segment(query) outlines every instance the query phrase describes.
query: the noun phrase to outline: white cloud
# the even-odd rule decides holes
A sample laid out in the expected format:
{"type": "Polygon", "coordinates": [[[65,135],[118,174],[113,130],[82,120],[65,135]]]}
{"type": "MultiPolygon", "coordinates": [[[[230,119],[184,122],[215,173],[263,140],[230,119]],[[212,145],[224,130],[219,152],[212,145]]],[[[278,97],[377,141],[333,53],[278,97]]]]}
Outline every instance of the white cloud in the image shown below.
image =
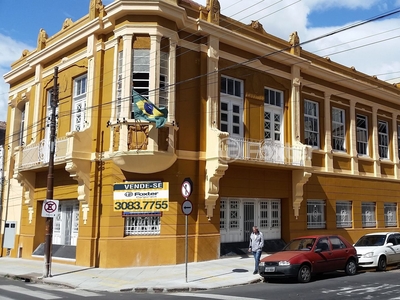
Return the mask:
{"type": "MultiPolygon", "coordinates": [[[[381,0],[277,0],[273,2],[264,0],[220,0],[222,14],[230,16],[248,25],[253,20],[259,20],[267,32],[287,41],[292,32],[297,31],[301,42],[307,41],[342,28],[349,24],[344,24],[340,27],[310,27],[309,16],[311,12],[319,10],[327,10],[331,8],[360,9],[378,8],[374,16],[378,15],[387,10],[387,4],[381,0]]],[[[320,56],[330,56],[332,60],[349,67],[354,66],[357,70],[370,75],[389,73],[393,73],[377,77],[384,80],[400,76],[398,67],[400,63],[396,51],[398,47],[400,31],[400,19],[393,18],[389,19],[384,19],[366,24],[305,45],[303,48],[320,56]]],[[[200,4],[205,5],[205,0],[200,4]]]]}
{"type": "Polygon", "coordinates": [[[6,121],[6,117],[7,111],[8,101],[9,85],[5,83],[3,75],[11,70],[11,63],[15,61],[20,58],[24,49],[30,49],[31,47],[21,42],[15,40],[8,36],[0,34],[0,88],[0,121],[6,121]]]}

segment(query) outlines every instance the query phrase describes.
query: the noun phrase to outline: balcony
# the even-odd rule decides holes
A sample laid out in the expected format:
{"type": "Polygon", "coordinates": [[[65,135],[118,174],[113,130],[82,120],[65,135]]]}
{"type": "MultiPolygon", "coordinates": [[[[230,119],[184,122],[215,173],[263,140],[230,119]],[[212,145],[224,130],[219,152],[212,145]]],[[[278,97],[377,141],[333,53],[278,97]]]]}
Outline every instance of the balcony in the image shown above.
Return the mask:
{"type": "Polygon", "coordinates": [[[177,158],[175,147],[175,139],[178,128],[172,124],[167,124],[161,128],[156,128],[154,123],[143,121],[139,121],[131,119],[125,120],[122,122],[109,123],[111,130],[111,139],[109,155],[115,164],[125,171],[144,174],[160,172],[167,169],[173,165],[177,158]]]}
{"type": "Polygon", "coordinates": [[[304,167],[311,166],[310,160],[311,158],[311,149],[305,145],[301,144],[294,146],[284,145],[278,142],[267,140],[254,140],[230,137],[227,137],[221,140],[222,144],[220,148],[222,152],[220,156],[227,162],[242,161],[249,161],[261,163],[274,164],[304,167]]]}
{"type": "MultiPolygon", "coordinates": [[[[47,166],[49,161],[49,157],[50,151],[48,142],[44,139],[37,143],[32,144],[25,146],[21,146],[16,148],[15,159],[15,173],[19,172],[34,169],[38,169],[47,166]]],[[[66,155],[67,154],[68,138],[66,137],[61,137],[56,140],[56,144],[54,161],[55,165],[58,164],[65,163],[66,155]]]]}

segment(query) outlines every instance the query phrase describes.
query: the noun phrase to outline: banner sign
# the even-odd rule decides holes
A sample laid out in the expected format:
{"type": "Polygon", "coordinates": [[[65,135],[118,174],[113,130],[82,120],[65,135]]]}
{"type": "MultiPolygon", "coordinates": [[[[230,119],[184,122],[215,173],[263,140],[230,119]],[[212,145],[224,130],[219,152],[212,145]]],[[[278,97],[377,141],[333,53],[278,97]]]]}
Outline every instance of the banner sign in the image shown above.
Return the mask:
{"type": "Polygon", "coordinates": [[[169,211],[169,182],[152,181],[150,182],[127,182],[114,184],[114,211],[169,211]]]}

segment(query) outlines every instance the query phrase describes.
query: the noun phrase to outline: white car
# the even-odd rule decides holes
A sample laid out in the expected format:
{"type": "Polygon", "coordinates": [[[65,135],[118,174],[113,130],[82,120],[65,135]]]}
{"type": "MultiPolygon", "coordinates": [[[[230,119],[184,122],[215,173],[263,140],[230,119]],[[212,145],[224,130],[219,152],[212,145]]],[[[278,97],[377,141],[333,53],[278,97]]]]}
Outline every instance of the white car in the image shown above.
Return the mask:
{"type": "Polygon", "coordinates": [[[358,258],[358,266],[361,268],[376,268],[377,271],[383,271],[386,269],[387,265],[400,263],[400,232],[379,232],[377,233],[373,233],[367,234],[361,237],[354,245],[356,249],[358,258]]]}

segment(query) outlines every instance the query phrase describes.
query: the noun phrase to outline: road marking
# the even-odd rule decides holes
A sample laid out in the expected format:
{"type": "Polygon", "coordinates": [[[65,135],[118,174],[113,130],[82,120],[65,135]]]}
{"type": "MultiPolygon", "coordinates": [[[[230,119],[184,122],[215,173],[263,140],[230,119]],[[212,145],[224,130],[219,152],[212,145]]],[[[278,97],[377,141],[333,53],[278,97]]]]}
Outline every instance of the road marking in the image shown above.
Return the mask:
{"type": "Polygon", "coordinates": [[[209,299],[228,300],[262,300],[261,298],[257,298],[241,297],[232,296],[228,295],[209,294],[205,294],[185,293],[173,293],[171,294],[167,294],[170,295],[176,296],[191,297],[204,298],[209,299]]]}
{"type": "Polygon", "coordinates": [[[49,293],[37,291],[33,291],[22,287],[20,287],[13,285],[0,285],[0,289],[14,293],[25,294],[23,295],[28,295],[31,297],[33,297],[45,300],[59,299],[63,298],[51,294],[49,293]]]}
{"type": "Polygon", "coordinates": [[[67,293],[83,297],[91,297],[104,296],[104,295],[88,291],[84,290],[76,289],[62,288],[58,288],[54,286],[50,285],[42,284],[27,284],[27,286],[38,288],[50,291],[57,292],[67,293]]]}

